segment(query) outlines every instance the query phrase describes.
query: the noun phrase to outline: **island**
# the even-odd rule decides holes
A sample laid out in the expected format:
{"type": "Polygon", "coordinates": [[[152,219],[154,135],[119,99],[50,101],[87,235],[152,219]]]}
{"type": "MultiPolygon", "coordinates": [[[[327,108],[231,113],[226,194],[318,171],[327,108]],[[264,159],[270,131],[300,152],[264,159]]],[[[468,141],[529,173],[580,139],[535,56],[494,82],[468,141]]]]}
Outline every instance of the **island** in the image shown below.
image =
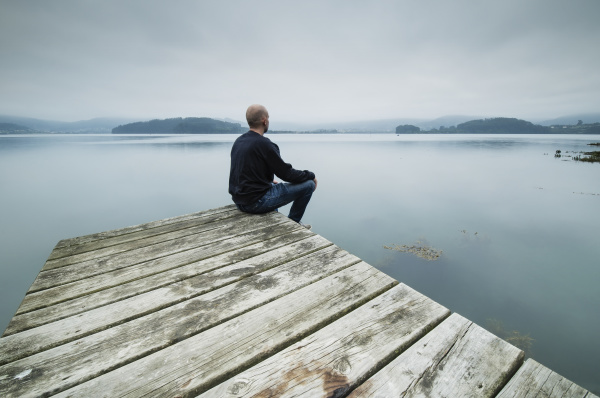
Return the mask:
{"type": "Polygon", "coordinates": [[[157,119],[144,122],[136,122],[118,126],[112,129],[112,134],[241,134],[247,130],[238,123],[232,123],[213,119],[205,117],[192,117],[182,118],[180,117],[161,120],[157,119]]]}
{"type": "Polygon", "coordinates": [[[584,124],[581,120],[575,125],[555,125],[547,126],[537,125],[527,121],[515,118],[498,117],[498,118],[481,119],[468,121],[457,125],[448,127],[442,126],[428,130],[422,130],[418,127],[413,125],[401,125],[396,127],[396,134],[482,134],[600,134],[600,123],[584,124]]]}

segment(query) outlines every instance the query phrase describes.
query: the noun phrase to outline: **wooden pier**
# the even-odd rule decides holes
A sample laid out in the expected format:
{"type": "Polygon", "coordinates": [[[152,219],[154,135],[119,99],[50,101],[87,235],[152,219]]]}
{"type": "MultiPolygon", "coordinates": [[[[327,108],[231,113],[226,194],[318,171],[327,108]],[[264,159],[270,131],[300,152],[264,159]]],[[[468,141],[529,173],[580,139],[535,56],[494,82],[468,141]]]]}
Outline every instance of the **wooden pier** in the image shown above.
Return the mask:
{"type": "Polygon", "coordinates": [[[59,241],[0,340],[0,397],[58,396],[63,397],[129,397],[152,396],[187,397],[418,397],[595,397],[590,393],[530,359],[523,363],[523,352],[475,324],[376,269],[318,235],[302,227],[278,213],[247,215],[230,206],[102,233],[59,241]]]}

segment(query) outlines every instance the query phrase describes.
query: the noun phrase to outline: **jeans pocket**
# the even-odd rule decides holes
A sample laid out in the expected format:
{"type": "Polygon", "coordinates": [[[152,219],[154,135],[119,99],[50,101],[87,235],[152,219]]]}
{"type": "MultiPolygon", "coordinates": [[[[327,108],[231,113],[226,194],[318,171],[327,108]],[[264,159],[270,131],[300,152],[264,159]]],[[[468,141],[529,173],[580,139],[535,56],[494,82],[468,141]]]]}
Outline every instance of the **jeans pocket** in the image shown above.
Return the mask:
{"type": "Polygon", "coordinates": [[[259,209],[263,207],[264,207],[266,200],[267,202],[269,198],[265,195],[257,201],[252,205],[253,209],[259,209]]]}

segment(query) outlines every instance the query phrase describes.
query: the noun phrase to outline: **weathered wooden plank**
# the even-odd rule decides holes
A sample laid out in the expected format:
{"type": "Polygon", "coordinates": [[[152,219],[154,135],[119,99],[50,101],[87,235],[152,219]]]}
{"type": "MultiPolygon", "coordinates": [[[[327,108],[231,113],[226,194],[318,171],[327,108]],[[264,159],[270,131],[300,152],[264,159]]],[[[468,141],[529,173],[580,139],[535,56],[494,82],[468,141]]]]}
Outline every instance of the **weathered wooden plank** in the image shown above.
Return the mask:
{"type": "Polygon", "coordinates": [[[92,276],[127,267],[147,261],[202,246],[213,244],[218,241],[223,240],[264,228],[275,228],[279,224],[289,222],[287,218],[276,213],[271,213],[246,218],[239,222],[238,228],[225,228],[213,230],[207,233],[189,236],[183,238],[139,248],[135,248],[126,252],[90,260],[79,263],[41,272],[27,292],[30,293],[88,278],[92,276]]]}
{"type": "Polygon", "coordinates": [[[195,298],[71,342],[7,364],[0,367],[0,396],[33,396],[62,391],[176,343],[317,281],[359,262],[358,258],[336,247],[329,247],[309,255],[195,298]],[[26,373],[29,377],[18,377],[26,373]]]}
{"type": "Polygon", "coordinates": [[[330,246],[330,241],[316,235],[313,239],[297,242],[224,267],[146,292],[84,313],[9,336],[2,340],[0,346],[0,365],[43,351],[120,324],[204,294],[241,279],[267,270],[330,246]]]}
{"type": "Polygon", "coordinates": [[[185,228],[177,228],[167,232],[157,235],[153,235],[133,240],[129,240],[119,243],[110,242],[113,243],[106,246],[102,245],[94,250],[85,250],[79,253],[47,260],[42,270],[42,272],[59,268],[73,264],[81,263],[86,261],[129,251],[129,250],[136,249],[161,243],[165,243],[193,235],[208,234],[221,230],[228,230],[235,228],[241,224],[240,220],[247,219],[238,211],[235,216],[225,218],[220,222],[202,223],[185,228]]]}
{"type": "Polygon", "coordinates": [[[71,256],[82,253],[92,251],[127,242],[164,234],[205,224],[212,224],[222,220],[238,218],[244,216],[241,212],[235,209],[227,211],[195,217],[154,227],[119,235],[104,238],[104,239],[64,246],[56,246],[48,258],[48,260],[54,260],[59,258],[71,256]]]}
{"type": "MultiPolygon", "coordinates": [[[[189,252],[175,254],[180,263],[171,258],[166,271],[148,275],[148,273],[162,271],[166,262],[155,262],[131,267],[124,271],[104,274],[71,284],[46,290],[28,295],[19,309],[23,313],[12,318],[3,336],[7,336],[49,323],[140,294],[235,263],[260,255],[272,250],[301,241],[301,249],[293,255],[297,257],[313,248],[318,249],[333,244],[325,239],[293,223],[281,228],[264,230],[264,234],[257,235],[247,246],[237,240],[227,248],[238,247],[236,251],[229,251],[206,258],[206,250],[191,258],[189,252]],[[97,289],[114,284],[119,284],[96,292],[97,289]],[[275,231],[286,233],[272,237],[275,231]],[[40,308],[29,312],[23,312],[28,308],[40,308]],[[157,270],[156,263],[164,266],[157,270]]],[[[247,272],[259,272],[260,266],[254,269],[248,268],[247,272]]]]}
{"type": "Polygon", "coordinates": [[[350,398],[367,397],[488,397],[494,396],[521,364],[523,359],[523,352],[486,331],[458,314],[453,314],[442,323],[350,394],[350,398]]]}
{"type": "Polygon", "coordinates": [[[179,216],[157,220],[155,221],[117,229],[90,234],[72,238],[64,239],[57,243],[56,247],[74,246],[94,241],[131,233],[157,227],[162,225],[166,225],[172,223],[176,223],[197,217],[201,217],[222,212],[226,212],[236,210],[236,205],[228,205],[221,207],[207,210],[179,216]]]}
{"type": "Polygon", "coordinates": [[[312,397],[335,397],[344,395],[409,346],[449,315],[449,311],[445,308],[410,288],[401,284],[378,297],[349,314],[260,363],[213,388],[199,396],[204,397],[252,396],[293,397],[301,395],[312,397]]]}
{"type": "Polygon", "coordinates": [[[213,257],[230,253],[233,262],[239,254],[243,254],[247,246],[297,232],[304,229],[294,222],[280,224],[275,227],[255,230],[247,234],[239,235],[210,244],[171,254],[127,267],[118,269],[40,291],[27,294],[19,308],[16,314],[21,314],[68,300],[97,292],[156,274],[177,268],[213,257]]]}
{"type": "Polygon", "coordinates": [[[525,363],[503,389],[499,394],[497,398],[532,398],[536,397],[553,398],[598,398],[597,396],[566,379],[530,358],[525,363]]]}
{"type": "Polygon", "coordinates": [[[396,281],[365,263],[361,262],[355,265],[207,331],[67,391],[58,396],[85,396],[102,397],[129,396],[187,396],[204,391],[228,376],[253,365],[346,313],[395,285],[396,281]]]}

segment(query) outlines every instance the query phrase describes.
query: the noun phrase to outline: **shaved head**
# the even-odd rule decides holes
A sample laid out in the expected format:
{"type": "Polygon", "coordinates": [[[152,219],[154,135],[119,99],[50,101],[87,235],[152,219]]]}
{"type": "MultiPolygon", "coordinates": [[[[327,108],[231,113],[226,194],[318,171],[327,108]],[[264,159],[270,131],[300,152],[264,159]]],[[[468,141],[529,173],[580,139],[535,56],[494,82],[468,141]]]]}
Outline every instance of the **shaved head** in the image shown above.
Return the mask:
{"type": "Polygon", "coordinates": [[[246,119],[248,124],[250,128],[256,128],[261,126],[264,118],[268,118],[269,117],[267,109],[262,105],[256,104],[252,104],[254,105],[249,106],[246,113],[246,119]]]}

